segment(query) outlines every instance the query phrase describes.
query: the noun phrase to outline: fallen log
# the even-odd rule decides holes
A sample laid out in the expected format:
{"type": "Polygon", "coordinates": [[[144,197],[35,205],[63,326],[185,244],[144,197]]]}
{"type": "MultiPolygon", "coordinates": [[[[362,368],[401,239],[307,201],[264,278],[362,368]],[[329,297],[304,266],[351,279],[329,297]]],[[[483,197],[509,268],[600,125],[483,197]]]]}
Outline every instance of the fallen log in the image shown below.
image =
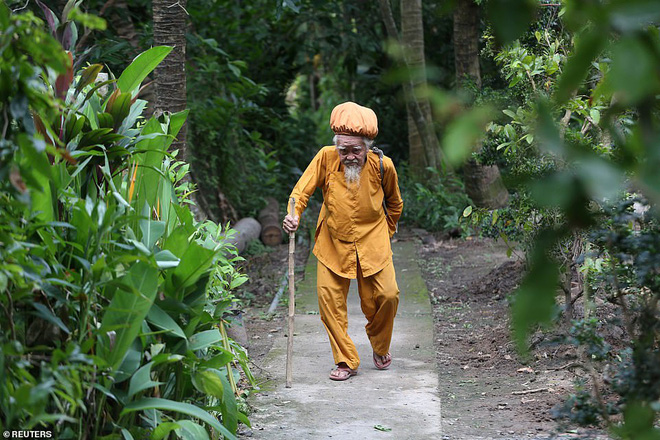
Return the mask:
{"type": "Polygon", "coordinates": [[[263,243],[269,246],[277,246],[282,242],[283,236],[283,232],[280,225],[279,206],[277,200],[273,198],[267,198],[268,204],[259,213],[258,219],[261,226],[261,235],[260,237],[263,243]]]}
{"type": "Polygon", "coordinates": [[[232,227],[236,232],[232,238],[228,240],[228,242],[234,244],[239,254],[244,252],[248,243],[252,240],[258,239],[261,231],[261,224],[255,219],[250,217],[246,217],[241,219],[234,225],[232,227]]]}

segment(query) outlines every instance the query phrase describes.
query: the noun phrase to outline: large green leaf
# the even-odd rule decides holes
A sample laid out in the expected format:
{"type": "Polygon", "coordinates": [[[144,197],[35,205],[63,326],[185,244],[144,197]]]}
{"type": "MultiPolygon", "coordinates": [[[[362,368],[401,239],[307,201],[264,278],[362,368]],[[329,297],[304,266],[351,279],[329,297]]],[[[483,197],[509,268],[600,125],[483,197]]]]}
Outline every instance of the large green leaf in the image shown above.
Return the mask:
{"type": "Polygon", "coordinates": [[[221,375],[218,370],[210,369],[199,371],[194,375],[193,383],[197,389],[203,393],[214,397],[222,401],[224,397],[224,385],[221,379],[221,375]]]}
{"type": "Polygon", "coordinates": [[[31,140],[26,136],[20,136],[19,141],[22,155],[20,169],[21,178],[24,180],[30,190],[33,212],[39,212],[38,216],[41,221],[47,222],[56,220],[56,209],[57,199],[52,195],[58,192],[53,186],[52,172],[48,157],[44,150],[40,151],[36,148],[31,140]]]}
{"type": "Polygon", "coordinates": [[[136,338],[130,346],[126,354],[113,376],[113,378],[115,385],[123,382],[131,377],[139,368],[142,362],[143,348],[139,338],[136,338]]]}
{"type": "Polygon", "coordinates": [[[188,230],[183,225],[179,225],[165,238],[163,243],[162,248],[171,252],[179,258],[182,258],[187,250],[190,244],[189,240],[190,234],[188,230]]]}
{"type": "Polygon", "coordinates": [[[137,56],[133,61],[123,72],[117,81],[118,88],[124,93],[132,93],[155,68],[171,51],[173,47],[165,46],[157,46],[146,51],[137,56]]]}
{"type": "Polygon", "coordinates": [[[188,109],[172,114],[169,118],[168,133],[170,136],[167,148],[175,138],[179,132],[186,120],[189,110],[188,109]]]}
{"type": "Polygon", "coordinates": [[[206,348],[212,345],[222,341],[222,335],[218,329],[212,329],[195,334],[190,337],[190,349],[194,351],[206,348]]]}
{"type": "Polygon", "coordinates": [[[10,25],[10,21],[11,11],[4,2],[0,4],[0,26],[2,26],[2,29],[7,29],[10,25]]]}
{"type": "Polygon", "coordinates": [[[215,370],[216,375],[218,376],[223,384],[224,395],[221,401],[221,406],[224,425],[233,433],[237,432],[238,422],[237,414],[239,413],[233,389],[224,374],[217,370],[215,370]]]}
{"type": "Polygon", "coordinates": [[[173,232],[177,226],[176,217],[173,213],[173,207],[175,198],[174,194],[173,185],[168,180],[160,189],[159,195],[161,219],[166,223],[166,236],[173,232]]]}
{"type": "Polygon", "coordinates": [[[175,422],[165,422],[158,425],[152,432],[151,439],[154,440],[161,440],[167,437],[169,433],[182,426],[175,422]]]}
{"type": "Polygon", "coordinates": [[[212,369],[218,369],[223,367],[230,362],[235,359],[234,354],[227,350],[221,347],[217,347],[213,350],[216,351],[217,349],[217,353],[210,359],[204,360],[200,363],[200,367],[212,369]]]}
{"type": "Polygon", "coordinates": [[[122,411],[121,416],[132,412],[150,409],[158,409],[164,411],[171,411],[189,415],[198,419],[206,423],[218,431],[228,439],[233,440],[237,440],[235,436],[226,427],[219,423],[217,419],[207,412],[194,405],[160,398],[145,398],[128,404],[122,411]]]}
{"type": "Polygon", "coordinates": [[[151,369],[154,364],[153,362],[149,362],[149,363],[143,366],[135,372],[135,373],[131,378],[129,386],[128,396],[131,397],[139,392],[162,384],[162,382],[158,382],[151,380],[151,369]]]}
{"type": "Polygon", "coordinates": [[[92,64],[84,69],[81,74],[76,87],[76,94],[80,92],[84,87],[93,83],[103,68],[103,64],[92,64]]]}
{"type": "Polygon", "coordinates": [[[650,440],[656,440],[660,439],[660,430],[655,427],[656,412],[653,407],[643,402],[631,401],[626,403],[624,411],[624,421],[623,425],[616,426],[614,431],[621,439],[650,440]]]}
{"type": "Polygon", "coordinates": [[[549,256],[549,250],[555,245],[557,238],[549,231],[541,231],[537,240],[535,249],[533,250],[531,267],[528,273],[517,290],[512,309],[513,332],[520,352],[526,353],[528,349],[527,344],[527,338],[530,329],[533,325],[549,323],[556,312],[555,298],[558,275],[558,266],[549,256]]]}
{"type": "Polygon", "coordinates": [[[180,259],[178,258],[168,250],[163,250],[155,253],[155,258],[159,269],[168,269],[173,268],[178,266],[180,259]]]}
{"type": "Polygon", "coordinates": [[[160,239],[165,231],[165,223],[161,221],[157,221],[146,219],[140,219],[139,224],[142,234],[142,238],[141,242],[149,249],[151,250],[155,244],[158,239],[160,239]]]}
{"type": "Polygon", "coordinates": [[[634,32],[655,24],[660,20],[660,9],[657,0],[614,0],[609,2],[611,24],[618,32],[634,32]]]}
{"type": "Polygon", "coordinates": [[[656,50],[644,39],[636,37],[627,37],[619,40],[611,50],[612,65],[607,80],[612,88],[617,91],[617,100],[626,104],[636,104],[657,94],[660,84],[657,74],[658,68],[656,50]]]}
{"type": "Polygon", "coordinates": [[[197,283],[203,275],[207,273],[216,256],[217,252],[211,249],[207,249],[193,241],[188,246],[185,252],[182,256],[179,264],[166,282],[165,289],[167,294],[181,301],[186,294],[186,290],[197,283]]]}
{"type": "Polygon", "coordinates": [[[106,334],[111,331],[115,331],[114,344],[110,347],[106,347],[105,357],[109,364],[115,369],[119,366],[129,347],[138,334],[143,321],[151,307],[155,298],[158,284],[158,269],[142,262],[135,263],[123,278],[122,287],[115,292],[110,304],[106,309],[102,322],[101,333],[106,334]]]}
{"type": "Polygon", "coordinates": [[[446,155],[448,161],[455,167],[461,165],[472,153],[477,148],[485,130],[486,124],[492,120],[492,111],[486,107],[480,107],[469,110],[462,115],[451,122],[446,129],[442,144],[442,148],[446,155]]]}
{"type": "Polygon", "coordinates": [[[171,316],[155,304],[153,304],[147,315],[147,321],[156,327],[167,331],[176,336],[181,338],[186,339],[186,335],[181,328],[171,316]]]}
{"type": "MultiPolygon", "coordinates": [[[[211,385],[201,383],[206,386],[210,386],[210,389],[204,391],[215,396],[221,383],[222,389],[222,395],[219,399],[219,405],[208,409],[220,410],[223,417],[223,423],[231,432],[235,433],[238,427],[238,423],[239,419],[248,426],[250,426],[249,420],[238,409],[235,396],[232,388],[225,374],[217,370],[206,370],[204,378],[207,380],[212,379],[211,385]],[[219,381],[219,385],[214,383],[219,381]]],[[[198,383],[202,378],[198,378],[198,383]]]]}
{"type": "MultiPolygon", "coordinates": [[[[113,127],[116,132],[126,117],[130,114],[132,103],[132,97],[130,93],[116,93],[119,91],[115,91],[108,101],[106,107],[106,112],[112,116],[113,124],[112,129],[113,127]]],[[[106,125],[100,120],[100,126],[106,125]]]]}
{"type": "Polygon", "coordinates": [[[189,207],[173,204],[172,206],[181,225],[185,227],[189,234],[194,233],[195,229],[194,223],[194,219],[189,207]]]}
{"type": "Polygon", "coordinates": [[[180,438],[187,440],[209,440],[208,432],[201,426],[189,420],[181,420],[176,423],[180,426],[176,431],[180,438]]]}

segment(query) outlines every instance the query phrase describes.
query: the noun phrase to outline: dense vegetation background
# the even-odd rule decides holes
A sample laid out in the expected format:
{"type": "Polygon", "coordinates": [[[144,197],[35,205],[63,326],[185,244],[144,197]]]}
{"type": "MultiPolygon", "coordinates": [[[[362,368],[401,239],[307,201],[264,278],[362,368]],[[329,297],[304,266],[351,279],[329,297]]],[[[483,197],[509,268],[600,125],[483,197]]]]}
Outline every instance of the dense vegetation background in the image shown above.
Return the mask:
{"type": "Polygon", "coordinates": [[[453,2],[284,0],[169,2],[167,1],[8,2],[1,3],[0,150],[0,285],[2,312],[0,406],[2,429],[46,427],[62,438],[201,438],[234,437],[239,421],[249,424],[242,399],[252,380],[244,350],[225,335],[224,324],[235,302],[232,291],[245,280],[235,269],[236,253],[225,240],[232,233],[221,225],[259,212],[269,195],[282,201],[318,147],[330,143],[329,112],[337,103],[352,99],[375,110],[381,123],[377,142],[398,165],[406,208],[404,222],[431,230],[501,237],[526,258],[529,274],[511,301],[515,337],[523,354],[528,332],[541,324],[557,323],[580,350],[590,380],[568,398],[564,415],[582,423],[601,424],[623,439],[660,438],[655,422],[660,408],[660,364],[658,306],[660,287],[659,173],[660,9],[654,0],[605,0],[545,2],[534,0],[457,0],[453,2]],[[609,345],[603,329],[620,324],[626,333],[616,346],[609,345]],[[597,310],[603,302],[616,310],[610,323],[597,310]]]}

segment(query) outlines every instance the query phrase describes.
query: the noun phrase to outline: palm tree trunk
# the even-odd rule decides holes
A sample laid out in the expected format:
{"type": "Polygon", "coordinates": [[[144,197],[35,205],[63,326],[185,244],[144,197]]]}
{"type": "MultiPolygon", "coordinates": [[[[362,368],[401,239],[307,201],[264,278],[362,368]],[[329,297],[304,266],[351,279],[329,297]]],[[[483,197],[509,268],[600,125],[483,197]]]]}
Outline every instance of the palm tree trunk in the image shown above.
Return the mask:
{"type": "MultiPolygon", "coordinates": [[[[187,106],[186,75],[185,65],[186,61],[186,40],[185,36],[187,13],[185,9],[188,0],[153,0],[152,6],[153,10],[153,23],[154,45],[161,45],[172,46],[173,50],[154,70],[156,95],[156,103],[155,107],[157,115],[166,111],[174,113],[184,110],[187,106]]],[[[181,151],[183,159],[188,161],[186,142],[187,124],[183,125],[176,139],[172,144],[171,149],[177,149],[181,151]]]]}
{"type": "MultiPolygon", "coordinates": [[[[186,23],[188,14],[186,10],[187,0],[152,0],[154,45],[164,45],[173,47],[172,52],[154,69],[156,102],[155,111],[156,116],[165,112],[177,113],[186,109],[187,105],[186,72],[186,23]]],[[[187,124],[185,122],[169,150],[179,150],[182,158],[186,163],[191,163],[191,156],[187,146],[187,124]]],[[[195,191],[191,196],[194,203],[191,210],[197,220],[203,220],[209,216],[203,208],[203,200],[195,191]]],[[[187,174],[185,180],[192,182],[191,174],[187,174]]]]}

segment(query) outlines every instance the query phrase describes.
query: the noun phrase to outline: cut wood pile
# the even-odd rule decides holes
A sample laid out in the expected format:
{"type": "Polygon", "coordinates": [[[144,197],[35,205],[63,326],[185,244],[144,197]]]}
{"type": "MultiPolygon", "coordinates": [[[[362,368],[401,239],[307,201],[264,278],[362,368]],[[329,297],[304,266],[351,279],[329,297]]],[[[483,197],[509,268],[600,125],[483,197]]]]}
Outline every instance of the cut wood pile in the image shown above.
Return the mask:
{"type": "Polygon", "coordinates": [[[258,218],[262,228],[260,237],[263,243],[269,246],[277,246],[282,242],[283,236],[283,232],[280,224],[281,220],[279,214],[279,206],[277,200],[273,198],[267,198],[268,204],[260,212],[258,218]]]}
{"type": "Polygon", "coordinates": [[[247,217],[240,219],[232,228],[237,232],[228,242],[234,244],[239,254],[244,252],[249,242],[260,238],[263,243],[269,246],[277,246],[282,242],[284,233],[281,228],[279,212],[279,206],[277,200],[273,198],[268,198],[268,205],[259,212],[258,220],[251,217],[247,217]]]}

